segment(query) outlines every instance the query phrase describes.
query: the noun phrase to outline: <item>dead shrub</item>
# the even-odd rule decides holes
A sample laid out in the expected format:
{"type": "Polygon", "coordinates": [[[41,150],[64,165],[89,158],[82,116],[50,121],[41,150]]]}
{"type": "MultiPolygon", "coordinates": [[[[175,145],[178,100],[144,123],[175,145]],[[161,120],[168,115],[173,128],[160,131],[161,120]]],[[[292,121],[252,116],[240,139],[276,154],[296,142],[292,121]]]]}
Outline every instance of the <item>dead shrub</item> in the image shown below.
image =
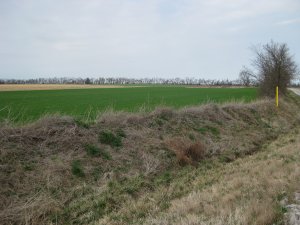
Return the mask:
{"type": "Polygon", "coordinates": [[[142,158],[143,162],[144,175],[155,174],[158,170],[160,168],[158,168],[160,164],[160,160],[152,155],[148,153],[143,152],[141,155],[141,160],[142,158]]]}
{"type": "Polygon", "coordinates": [[[166,141],[167,146],[173,151],[175,152],[178,163],[182,166],[187,165],[191,165],[196,166],[198,162],[204,158],[206,154],[206,149],[204,145],[199,141],[198,141],[191,143],[189,139],[185,138],[174,138],[166,141]]]}
{"type": "Polygon", "coordinates": [[[205,149],[202,143],[198,142],[192,144],[186,148],[181,149],[181,151],[179,151],[176,153],[177,159],[179,164],[183,166],[186,165],[193,165],[195,166],[200,160],[204,158],[205,154],[205,149]]]}

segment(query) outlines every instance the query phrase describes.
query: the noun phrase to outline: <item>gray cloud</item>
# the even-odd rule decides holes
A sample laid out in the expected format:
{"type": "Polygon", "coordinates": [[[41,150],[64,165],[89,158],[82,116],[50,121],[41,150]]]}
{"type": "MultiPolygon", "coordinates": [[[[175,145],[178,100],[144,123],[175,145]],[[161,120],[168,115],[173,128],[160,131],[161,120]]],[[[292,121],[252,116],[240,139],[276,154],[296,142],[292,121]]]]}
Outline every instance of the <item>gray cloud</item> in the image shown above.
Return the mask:
{"type": "Polygon", "coordinates": [[[294,21],[300,10],[300,2],[296,0],[263,0],[259,1],[243,0],[154,0],[150,1],[126,0],[42,0],[5,0],[0,2],[0,78],[39,76],[61,76],[65,75],[100,76],[128,76],[133,77],[156,76],[170,77],[179,76],[200,76],[206,78],[235,78],[243,64],[248,64],[251,53],[248,47],[254,44],[271,40],[287,42],[294,54],[300,51],[298,43],[300,33],[299,29],[294,29],[298,24],[294,21]],[[290,24],[282,27],[281,33],[274,24],[290,24]]]}
{"type": "Polygon", "coordinates": [[[277,23],[277,25],[288,25],[298,23],[300,23],[300,18],[295,19],[285,20],[284,20],[277,23]]]}

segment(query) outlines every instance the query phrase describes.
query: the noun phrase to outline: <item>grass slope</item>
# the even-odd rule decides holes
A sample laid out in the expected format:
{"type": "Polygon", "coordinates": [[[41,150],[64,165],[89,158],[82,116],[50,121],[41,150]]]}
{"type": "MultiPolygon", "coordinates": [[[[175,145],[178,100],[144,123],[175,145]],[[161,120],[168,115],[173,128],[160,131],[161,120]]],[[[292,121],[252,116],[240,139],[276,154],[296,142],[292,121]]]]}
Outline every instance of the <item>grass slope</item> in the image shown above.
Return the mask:
{"type": "Polygon", "coordinates": [[[94,119],[98,112],[109,109],[129,111],[137,111],[141,108],[148,110],[154,109],[157,105],[165,105],[178,108],[185,106],[202,104],[210,101],[215,102],[224,102],[234,100],[244,100],[247,102],[256,99],[257,94],[257,90],[253,88],[196,88],[174,87],[141,87],[137,88],[124,88],[90,89],[64,90],[23,91],[0,92],[0,120],[7,119],[18,122],[35,120],[46,114],[50,114],[57,113],[76,116],[83,118],[94,119]]]}
{"type": "Polygon", "coordinates": [[[278,202],[284,196],[288,196],[299,180],[299,123],[300,119],[298,97],[292,96],[281,102],[280,108],[275,108],[273,102],[267,100],[244,104],[240,103],[219,105],[211,104],[177,110],[162,108],[150,113],[131,113],[119,112],[103,114],[94,124],[85,124],[70,117],[48,117],[22,127],[13,127],[4,124],[0,129],[0,184],[0,220],[3,225],[18,224],[121,224],[267,224],[280,223],[281,216],[285,209],[279,207],[278,202]],[[268,147],[268,143],[278,138],[280,139],[268,147]],[[295,132],[281,139],[280,135],[295,132]]]}
{"type": "MultiPolygon", "coordinates": [[[[152,199],[157,202],[151,202],[152,208],[156,204],[163,198],[161,193],[165,194],[167,209],[162,212],[153,210],[153,213],[145,213],[145,218],[138,218],[131,224],[160,225],[196,225],[200,224],[205,225],[238,225],[253,224],[257,225],[276,224],[284,224],[283,219],[283,214],[288,210],[279,202],[286,197],[289,202],[293,202],[294,196],[294,191],[299,190],[300,180],[300,130],[297,129],[269,144],[264,145],[258,153],[242,158],[240,158],[230,163],[218,162],[218,161],[202,163],[197,169],[187,168],[180,171],[180,176],[176,175],[170,184],[166,187],[161,188],[154,193],[144,196],[143,200],[133,201],[129,203],[130,207],[119,211],[118,216],[132,214],[131,210],[142,211],[147,203],[147,198],[152,199]],[[175,192],[179,196],[173,196],[175,192]]],[[[104,219],[95,224],[117,224],[112,222],[111,219],[104,219]]]]}

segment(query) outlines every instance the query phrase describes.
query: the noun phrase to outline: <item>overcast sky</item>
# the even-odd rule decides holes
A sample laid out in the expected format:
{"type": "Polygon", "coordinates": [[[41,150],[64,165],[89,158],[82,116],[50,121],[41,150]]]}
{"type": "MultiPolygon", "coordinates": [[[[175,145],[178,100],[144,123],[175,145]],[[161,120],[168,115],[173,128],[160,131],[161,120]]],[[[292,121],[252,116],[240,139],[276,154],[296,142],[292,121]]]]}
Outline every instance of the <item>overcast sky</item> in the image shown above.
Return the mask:
{"type": "Polygon", "coordinates": [[[211,79],[235,79],[243,65],[249,65],[253,55],[250,49],[251,45],[268,42],[272,39],[277,42],[286,42],[295,56],[296,62],[300,65],[300,0],[0,0],[0,78],[27,78],[60,76],[79,77],[119,76],[130,77],[191,77],[211,79]]]}

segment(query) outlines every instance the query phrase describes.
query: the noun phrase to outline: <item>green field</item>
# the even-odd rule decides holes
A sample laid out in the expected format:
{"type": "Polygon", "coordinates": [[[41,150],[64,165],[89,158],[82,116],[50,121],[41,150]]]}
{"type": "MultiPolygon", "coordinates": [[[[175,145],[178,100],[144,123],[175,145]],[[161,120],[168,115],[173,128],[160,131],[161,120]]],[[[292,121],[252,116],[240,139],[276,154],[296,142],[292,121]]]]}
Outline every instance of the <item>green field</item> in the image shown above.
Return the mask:
{"type": "Polygon", "coordinates": [[[142,107],[148,110],[154,109],[155,107],[160,105],[169,106],[177,108],[185,106],[196,105],[202,104],[208,102],[222,102],[236,100],[242,100],[247,102],[256,99],[257,95],[257,89],[251,88],[197,88],[175,87],[140,87],[136,88],[81,89],[71,90],[53,90],[31,91],[18,91],[0,92],[0,120],[8,119],[17,122],[25,122],[34,120],[46,114],[52,114],[57,113],[76,116],[80,118],[89,118],[93,119],[100,112],[108,109],[128,111],[137,111],[142,107]]]}

